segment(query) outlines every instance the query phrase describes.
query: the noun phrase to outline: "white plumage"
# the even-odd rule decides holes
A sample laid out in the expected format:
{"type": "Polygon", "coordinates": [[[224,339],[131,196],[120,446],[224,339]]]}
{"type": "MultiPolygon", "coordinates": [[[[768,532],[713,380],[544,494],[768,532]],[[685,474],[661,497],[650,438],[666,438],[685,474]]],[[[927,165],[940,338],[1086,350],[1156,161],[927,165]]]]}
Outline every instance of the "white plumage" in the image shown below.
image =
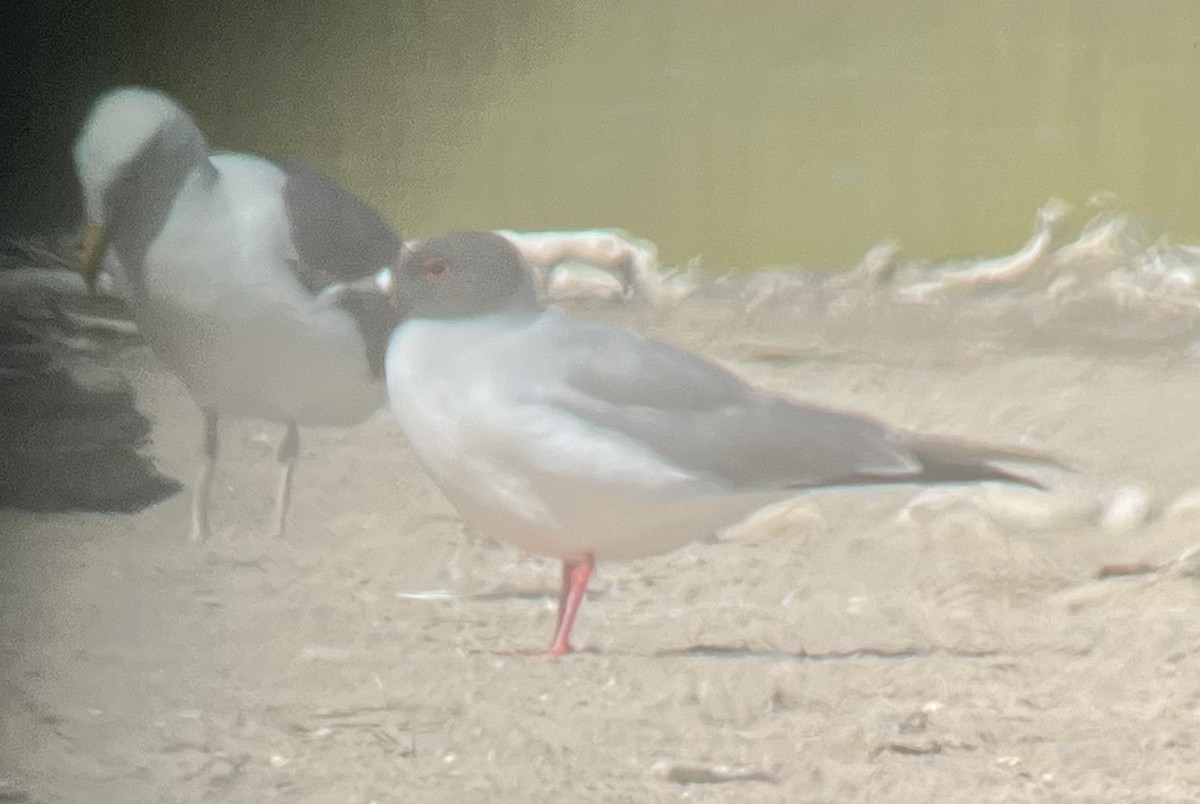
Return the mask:
{"type": "Polygon", "coordinates": [[[532,315],[527,311],[502,311],[469,319],[415,319],[403,323],[394,337],[388,356],[389,393],[394,413],[424,463],[465,519],[493,536],[532,553],[573,561],[591,553],[597,560],[638,558],[665,552],[704,536],[770,502],[796,493],[774,489],[733,493],[700,468],[677,465],[639,439],[619,436],[572,412],[570,402],[582,393],[563,382],[571,360],[579,356],[570,346],[578,328],[590,327],[551,309],[532,315]]]}

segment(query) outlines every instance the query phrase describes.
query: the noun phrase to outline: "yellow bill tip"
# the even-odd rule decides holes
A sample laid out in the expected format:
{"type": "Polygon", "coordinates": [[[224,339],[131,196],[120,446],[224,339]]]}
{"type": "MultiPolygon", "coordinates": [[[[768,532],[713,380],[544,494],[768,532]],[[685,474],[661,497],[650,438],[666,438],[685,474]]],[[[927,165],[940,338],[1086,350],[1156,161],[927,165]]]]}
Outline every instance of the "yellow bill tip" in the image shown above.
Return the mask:
{"type": "Polygon", "coordinates": [[[85,225],[80,262],[80,272],[90,293],[95,294],[100,265],[108,245],[108,233],[102,224],[90,221],[85,225]]]}

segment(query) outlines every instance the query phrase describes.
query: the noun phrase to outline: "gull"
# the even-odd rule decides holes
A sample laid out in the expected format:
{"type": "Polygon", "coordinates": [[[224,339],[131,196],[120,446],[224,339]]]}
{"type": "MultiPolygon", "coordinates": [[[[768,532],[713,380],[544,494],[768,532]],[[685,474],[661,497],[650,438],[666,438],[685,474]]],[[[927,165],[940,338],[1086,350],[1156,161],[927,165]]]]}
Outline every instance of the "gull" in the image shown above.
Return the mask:
{"type": "Polygon", "coordinates": [[[286,430],[276,455],[281,467],[272,532],[283,536],[299,442],[298,425],[347,426],[362,421],[384,405],[382,359],[395,310],[373,286],[403,250],[400,238],[375,210],[325,176],[296,163],[277,164],[249,153],[211,152],[203,134],[184,108],[164,93],[143,87],[120,87],[102,94],[94,103],[76,140],[73,156],[88,218],[80,270],[93,290],[102,258],[119,275],[114,277],[146,342],[186,387],[204,415],[204,458],[193,492],[191,539],[198,542],[209,536],[209,502],[218,450],[218,420],[221,415],[247,416],[285,424],[286,430]]]}
{"type": "Polygon", "coordinates": [[[630,559],[662,553],[715,533],[760,508],[815,488],[877,484],[1006,481],[1038,487],[1038,483],[1009,472],[991,462],[1053,463],[1037,454],[897,431],[866,417],[798,403],[756,390],[714,363],[625,329],[573,319],[538,302],[531,274],[510,242],[490,232],[456,232],[430,238],[405,255],[391,279],[409,309],[390,339],[386,361],[389,400],[394,414],[424,466],[470,526],[529,552],[563,561],[556,628],[548,653],[557,657],[571,651],[570,633],[596,560],[630,559]]]}

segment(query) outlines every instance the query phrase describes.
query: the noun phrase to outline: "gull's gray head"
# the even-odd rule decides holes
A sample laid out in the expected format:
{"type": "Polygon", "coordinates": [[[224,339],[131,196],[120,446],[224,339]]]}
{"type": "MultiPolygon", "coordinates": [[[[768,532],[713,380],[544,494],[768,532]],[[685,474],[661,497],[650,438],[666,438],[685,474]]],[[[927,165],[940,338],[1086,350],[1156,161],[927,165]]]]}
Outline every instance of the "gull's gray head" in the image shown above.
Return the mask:
{"type": "Polygon", "coordinates": [[[154,149],[169,155],[180,153],[188,157],[206,153],[207,147],[202,134],[183,108],[166,94],[142,87],[120,87],[107,91],[94,102],[75,143],[73,155],[89,219],[99,224],[107,224],[106,196],[115,183],[131,174],[131,169],[142,156],[154,149]]]}
{"type": "Polygon", "coordinates": [[[414,250],[404,253],[392,282],[392,290],[410,317],[439,318],[469,317],[505,309],[537,309],[538,303],[532,277],[513,244],[504,238],[491,232],[464,231],[439,235],[420,242],[414,250]]]}

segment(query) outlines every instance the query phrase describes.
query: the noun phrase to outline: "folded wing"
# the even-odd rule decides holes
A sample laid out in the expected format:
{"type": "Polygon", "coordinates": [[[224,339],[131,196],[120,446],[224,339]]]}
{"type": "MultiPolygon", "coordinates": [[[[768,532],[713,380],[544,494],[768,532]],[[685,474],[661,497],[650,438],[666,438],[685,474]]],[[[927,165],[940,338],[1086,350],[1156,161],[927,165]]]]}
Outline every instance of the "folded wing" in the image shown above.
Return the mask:
{"type": "Polygon", "coordinates": [[[754,390],[716,364],[636,334],[598,324],[583,324],[559,318],[551,324],[559,329],[555,350],[568,383],[545,400],[595,427],[618,432],[678,468],[737,491],[912,482],[933,483],[999,480],[1038,485],[990,464],[992,460],[1048,463],[1042,456],[945,439],[917,436],[895,431],[866,416],[802,404],[754,390]]]}

